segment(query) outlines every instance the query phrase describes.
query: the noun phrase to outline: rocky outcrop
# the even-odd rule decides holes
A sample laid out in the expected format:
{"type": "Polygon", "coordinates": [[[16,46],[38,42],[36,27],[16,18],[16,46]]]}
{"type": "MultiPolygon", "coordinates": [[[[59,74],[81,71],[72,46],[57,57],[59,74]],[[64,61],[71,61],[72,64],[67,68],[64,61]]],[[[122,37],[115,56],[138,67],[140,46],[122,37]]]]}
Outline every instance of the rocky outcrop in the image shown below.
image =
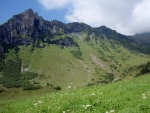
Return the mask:
{"type": "Polygon", "coordinates": [[[39,38],[41,39],[44,38],[45,35],[50,36],[51,36],[50,28],[51,30],[50,22],[46,21],[41,17],[38,16],[38,14],[33,12],[32,9],[28,9],[28,10],[20,14],[16,15],[15,15],[9,20],[4,24],[1,26],[0,27],[0,39],[4,41],[4,43],[11,44],[9,43],[14,43],[16,42],[20,44],[24,43],[26,39],[36,40],[34,39],[39,38]]]}
{"type": "Polygon", "coordinates": [[[98,38],[108,38],[114,40],[116,40],[124,45],[125,47],[133,49],[138,49],[138,47],[135,42],[126,36],[119,33],[104,26],[99,27],[97,28],[93,28],[87,24],[74,22],[74,23],[65,24],[61,22],[56,20],[50,21],[45,20],[41,17],[38,14],[38,13],[32,11],[32,9],[29,9],[24,12],[20,14],[15,15],[5,23],[2,25],[0,25],[0,54],[1,54],[11,46],[9,45],[26,45],[35,44],[37,40],[41,42],[52,44],[62,45],[63,46],[67,46],[76,45],[74,41],[73,40],[72,36],[68,35],[73,33],[77,34],[84,33],[82,32],[87,33],[88,36],[84,40],[88,42],[93,36],[95,40],[98,40],[98,38]],[[56,41],[55,36],[59,35],[59,37],[64,34],[71,37],[57,39],[56,41]]]}
{"type": "MultiPolygon", "coordinates": [[[[66,27],[63,23],[56,20],[51,21],[47,21],[42,18],[43,17],[38,16],[38,13],[35,13],[31,10],[33,9],[29,9],[24,12],[20,14],[15,15],[5,23],[4,24],[0,26],[0,53],[2,54],[7,47],[10,47],[5,45],[27,45],[34,44],[37,39],[41,41],[41,42],[45,42],[45,38],[49,38],[50,39],[55,35],[61,35],[61,33],[67,33],[66,27]]],[[[65,39],[61,39],[56,41],[49,42],[52,43],[61,44],[66,46],[73,44],[74,44],[72,39],[67,38],[65,39]]]]}
{"type": "Polygon", "coordinates": [[[72,38],[68,37],[64,38],[63,38],[56,40],[52,40],[47,43],[52,44],[53,44],[65,46],[66,47],[70,46],[74,45],[72,46],[77,46],[77,45],[73,40],[72,38]]]}

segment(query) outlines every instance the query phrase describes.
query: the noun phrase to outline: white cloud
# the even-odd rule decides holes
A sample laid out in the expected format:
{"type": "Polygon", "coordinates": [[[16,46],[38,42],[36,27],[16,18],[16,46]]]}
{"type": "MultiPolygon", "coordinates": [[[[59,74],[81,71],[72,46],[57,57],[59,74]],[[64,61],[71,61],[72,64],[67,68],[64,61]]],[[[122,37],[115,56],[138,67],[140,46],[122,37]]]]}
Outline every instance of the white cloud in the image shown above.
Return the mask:
{"type": "Polygon", "coordinates": [[[150,32],[150,24],[148,24],[150,19],[150,8],[149,3],[150,5],[150,0],[56,0],[39,0],[39,3],[48,10],[64,8],[68,9],[67,10],[66,15],[64,15],[65,18],[67,22],[83,22],[88,24],[94,27],[98,27],[102,25],[106,25],[106,26],[116,30],[121,33],[126,34],[133,34],[139,32],[143,32],[149,30],[150,32]]]}
{"type": "Polygon", "coordinates": [[[137,32],[150,31],[150,23],[149,25],[150,17],[150,0],[144,0],[139,4],[138,4],[134,10],[133,17],[134,23],[133,21],[132,28],[131,30],[134,32],[137,32]]]}
{"type": "Polygon", "coordinates": [[[38,0],[41,5],[46,9],[48,10],[59,9],[63,8],[67,5],[69,4],[70,0],[38,0]]]}

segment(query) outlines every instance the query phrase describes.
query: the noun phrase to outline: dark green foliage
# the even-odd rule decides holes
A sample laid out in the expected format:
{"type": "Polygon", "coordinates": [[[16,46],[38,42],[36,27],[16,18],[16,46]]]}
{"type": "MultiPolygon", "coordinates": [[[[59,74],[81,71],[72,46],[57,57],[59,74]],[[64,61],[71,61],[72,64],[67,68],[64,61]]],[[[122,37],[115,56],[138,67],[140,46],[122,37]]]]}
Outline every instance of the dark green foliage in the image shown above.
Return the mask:
{"type": "Polygon", "coordinates": [[[103,56],[99,58],[105,62],[108,62],[108,60],[104,57],[103,56]]]}
{"type": "Polygon", "coordinates": [[[141,69],[140,74],[142,74],[149,73],[150,71],[150,62],[149,61],[145,64],[140,66],[143,68],[141,69]]]}
{"type": "Polygon", "coordinates": [[[16,76],[4,76],[4,77],[0,79],[0,83],[3,84],[4,87],[8,88],[17,87],[15,88],[22,87],[23,87],[24,90],[33,90],[38,89],[41,87],[39,85],[35,85],[31,84],[28,80],[30,80],[39,75],[35,74],[37,73],[31,72],[25,72],[16,76]]]}
{"type": "Polygon", "coordinates": [[[101,48],[106,51],[110,51],[109,47],[108,47],[103,43],[102,42],[101,48]]]}
{"type": "Polygon", "coordinates": [[[9,60],[5,62],[5,65],[3,70],[4,74],[4,76],[8,76],[6,77],[10,76],[8,77],[18,76],[20,74],[21,66],[21,62],[19,59],[18,61],[16,60],[17,61],[9,60]]]}
{"type": "Polygon", "coordinates": [[[39,81],[35,81],[34,79],[33,84],[39,84],[39,81]]]}
{"type": "Polygon", "coordinates": [[[47,83],[47,86],[54,86],[50,83],[47,83]]]}
{"type": "Polygon", "coordinates": [[[0,88],[0,93],[6,91],[2,88],[0,88]]]}
{"type": "Polygon", "coordinates": [[[40,88],[40,85],[34,85],[30,83],[30,82],[25,80],[22,84],[23,89],[26,90],[35,90],[40,88]]]}
{"type": "Polygon", "coordinates": [[[100,74],[101,69],[97,67],[95,69],[96,74],[100,74]]]}
{"type": "Polygon", "coordinates": [[[20,74],[20,79],[23,80],[29,80],[33,79],[33,78],[38,76],[38,74],[33,72],[24,72],[20,74]]]}
{"type": "Polygon", "coordinates": [[[70,53],[72,53],[74,57],[75,57],[82,60],[83,58],[82,57],[82,53],[79,47],[78,46],[78,50],[70,51],[70,53]]]}
{"type": "Polygon", "coordinates": [[[0,72],[3,70],[4,66],[4,61],[2,60],[0,60],[0,72]]]}
{"type": "MultiPolygon", "coordinates": [[[[0,71],[4,73],[3,74],[4,76],[0,79],[0,83],[3,84],[4,87],[9,88],[16,87],[14,88],[23,87],[23,89],[27,90],[30,89],[28,90],[36,89],[40,88],[40,87],[36,85],[36,86],[31,84],[28,80],[30,80],[37,76],[37,74],[33,72],[26,72],[20,73],[22,61],[18,58],[18,51],[19,51],[18,47],[16,47],[12,49],[8,51],[8,52],[5,56],[5,60],[4,58],[1,62],[0,60],[0,71]]],[[[32,45],[31,48],[31,52],[32,52],[34,48],[32,45]]]]}
{"type": "Polygon", "coordinates": [[[3,84],[4,87],[8,88],[17,87],[15,88],[21,87],[21,82],[23,81],[18,81],[17,78],[8,78],[4,77],[0,79],[0,83],[3,84]]]}
{"type": "Polygon", "coordinates": [[[84,41],[89,42],[90,40],[90,38],[88,37],[84,39],[84,41]]]}
{"type": "Polygon", "coordinates": [[[77,58],[82,60],[83,59],[82,56],[82,52],[80,51],[71,51],[69,52],[73,54],[73,56],[75,56],[77,58]]]}
{"type": "Polygon", "coordinates": [[[59,86],[54,87],[55,90],[61,90],[61,87],[59,86]]]}
{"type": "Polygon", "coordinates": [[[67,28],[68,32],[71,32],[69,33],[74,32],[88,32],[89,34],[92,33],[93,30],[91,26],[87,25],[88,24],[73,22],[75,23],[71,23],[67,24],[67,28]]]}
{"type": "Polygon", "coordinates": [[[113,64],[109,66],[111,66],[111,69],[112,67],[115,71],[117,68],[117,66],[113,64]]]}
{"type": "Polygon", "coordinates": [[[114,79],[114,74],[110,73],[108,73],[105,75],[105,79],[109,82],[112,82],[114,79]]]}

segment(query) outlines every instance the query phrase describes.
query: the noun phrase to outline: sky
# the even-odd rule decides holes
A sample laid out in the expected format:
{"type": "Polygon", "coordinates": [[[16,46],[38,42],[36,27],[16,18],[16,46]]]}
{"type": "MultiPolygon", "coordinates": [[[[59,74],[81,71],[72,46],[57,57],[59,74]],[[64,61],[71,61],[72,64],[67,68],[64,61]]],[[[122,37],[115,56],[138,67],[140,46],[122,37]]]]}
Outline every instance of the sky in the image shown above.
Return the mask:
{"type": "Polygon", "coordinates": [[[42,16],[45,20],[49,20],[50,21],[55,19],[61,21],[65,23],[76,22],[83,22],[93,27],[98,27],[104,25],[120,33],[127,35],[133,35],[133,34],[145,32],[150,31],[150,0],[0,0],[0,24],[2,24],[12,17],[14,15],[21,13],[30,8],[32,8],[34,12],[38,12],[39,16],[42,16]]]}

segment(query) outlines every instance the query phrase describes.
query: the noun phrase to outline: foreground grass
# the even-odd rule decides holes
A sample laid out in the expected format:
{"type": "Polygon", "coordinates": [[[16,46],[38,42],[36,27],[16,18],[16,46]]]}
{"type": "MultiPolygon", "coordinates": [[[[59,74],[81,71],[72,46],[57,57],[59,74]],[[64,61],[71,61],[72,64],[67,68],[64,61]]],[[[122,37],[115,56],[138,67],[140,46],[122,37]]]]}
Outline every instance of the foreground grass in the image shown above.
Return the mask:
{"type": "Polygon", "coordinates": [[[0,113],[114,113],[149,113],[150,109],[150,74],[147,74],[147,75],[127,81],[117,82],[119,83],[114,83],[106,85],[93,86],[84,88],[82,88],[70,91],[64,92],[55,93],[47,94],[41,97],[29,99],[28,100],[16,102],[0,108],[0,113]]]}

